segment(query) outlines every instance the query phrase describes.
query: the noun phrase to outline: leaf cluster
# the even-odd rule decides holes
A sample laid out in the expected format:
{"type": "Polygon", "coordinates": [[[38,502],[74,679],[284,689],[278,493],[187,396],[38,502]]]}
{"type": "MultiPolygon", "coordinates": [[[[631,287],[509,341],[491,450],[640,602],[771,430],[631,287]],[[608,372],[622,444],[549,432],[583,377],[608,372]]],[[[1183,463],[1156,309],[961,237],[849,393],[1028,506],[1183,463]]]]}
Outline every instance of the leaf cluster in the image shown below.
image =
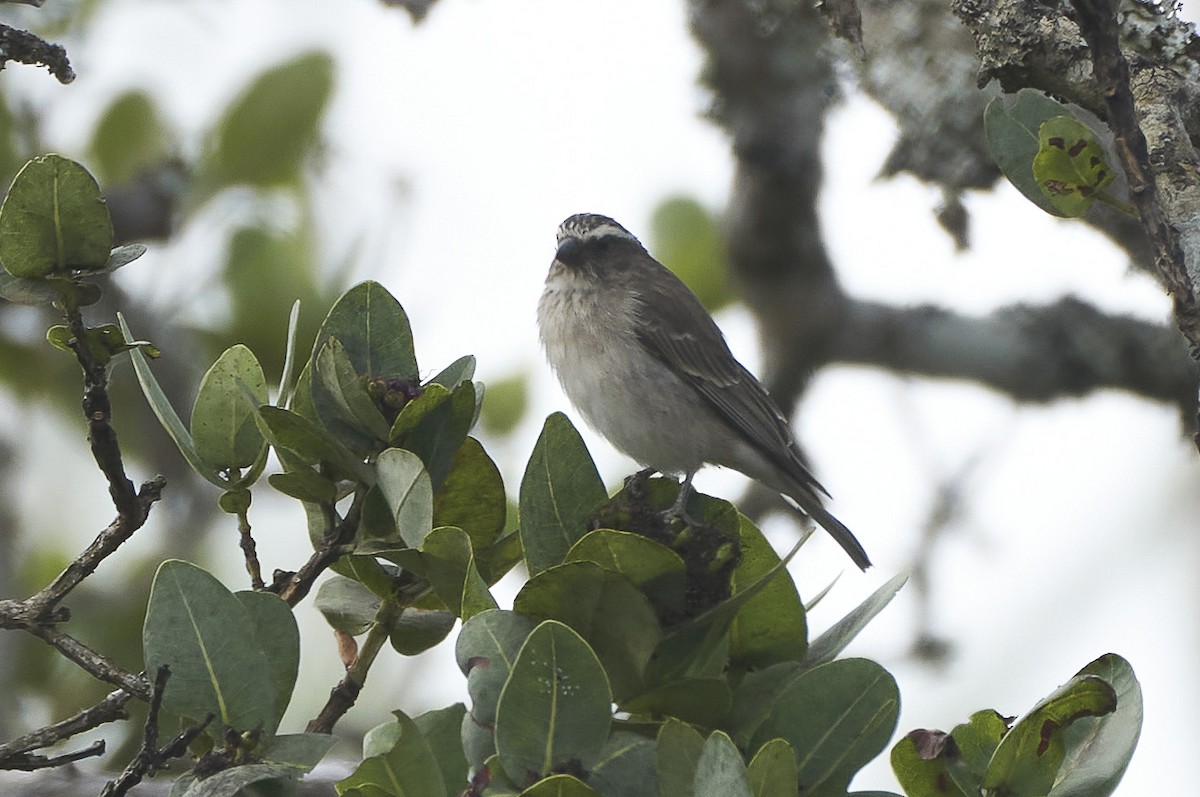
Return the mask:
{"type": "MultiPolygon", "coordinates": [[[[88,278],[131,261],[139,252],[112,248],[111,225],[94,179],[77,163],[47,155],[26,165],[0,211],[0,257],[9,276],[0,289],[5,296],[53,301],[69,321],[49,339],[103,370],[114,356],[128,351],[146,399],[190,466],[220,490],[219,506],[236,518],[253,590],[234,593],[195,564],[169,559],[156,572],[143,628],[145,671],[171,673],[160,696],[163,711],[207,732],[193,743],[198,764],[173,787],[175,797],[231,797],[253,783],[290,784],[308,772],[332,746],[331,727],[352,704],[382,648],[413,656],[442,641],[461,622],[454,652],[471,702],[413,717],[400,712],[366,736],[361,766],[336,786],[343,795],[599,795],[609,797],[784,795],[845,796],[856,773],[889,744],[901,703],[895,679],[878,662],[837,656],[904,584],[898,575],[817,638],[809,639],[808,612],[786,567],[802,543],[781,558],[754,524],[724,500],[694,494],[685,521],[667,514],[680,489],[672,480],[637,476],[610,497],[578,432],[561,412],[547,417],[519,486],[519,523],[509,524],[506,490],[498,468],[472,433],[485,396],[468,355],[422,381],[407,314],[386,288],[370,280],[350,288],[330,308],[303,363],[297,354],[298,306],[293,306],[283,369],[274,398],[259,359],[243,344],[227,348],[206,371],[186,425],[166,397],[127,322],[87,329],[78,312],[98,290],[88,278]],[[278,732],[296,681],[301,645],[292,610],[330,569],[314,600],[338,638],[347,674],[304,734],[278,732]],[[279,570],[264,584],[251,535],[251,505],[272,454],[280,466],[264,482],[303,505],[313,555],[296,571],[279,570]],[[530,574],[510,609],[501,609],[489,588],[518,563],[530,574]]],[[[1095,661],[1015,724],[993,711],[979,712],[949,733],[914,730],[892,749],[892,765],[907,794],[1024,797],[1110,794],[1131,757],[1141,724],[1140,689],[1127,662],[1111,654],[1095,661]]]]}

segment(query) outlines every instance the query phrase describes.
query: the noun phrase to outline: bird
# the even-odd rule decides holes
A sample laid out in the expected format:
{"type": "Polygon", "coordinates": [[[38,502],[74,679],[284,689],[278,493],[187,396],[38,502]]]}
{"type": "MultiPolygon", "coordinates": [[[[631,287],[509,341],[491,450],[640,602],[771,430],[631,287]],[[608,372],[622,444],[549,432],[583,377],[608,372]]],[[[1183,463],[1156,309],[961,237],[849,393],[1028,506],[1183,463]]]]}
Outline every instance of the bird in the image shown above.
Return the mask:
{"type": "Polygon", "coordinates": [[[600,435],[649,471],[682,478],[679,496],[668,513],[683,518],[696,472],[707,463],[731,468],[784,495],[831,535],[862,571],[871,566],[868,554],[849,529],[825,508],[821,497],[829,495],[802,460],[786,419],[757,378],[734,357],[718,326],[693,292],[655,257],[624,227],[604,214],[580,213],[565,219],[557,229],[557,247],[537,309],[539,334],[547,359],[569,400],[600,435]]]}

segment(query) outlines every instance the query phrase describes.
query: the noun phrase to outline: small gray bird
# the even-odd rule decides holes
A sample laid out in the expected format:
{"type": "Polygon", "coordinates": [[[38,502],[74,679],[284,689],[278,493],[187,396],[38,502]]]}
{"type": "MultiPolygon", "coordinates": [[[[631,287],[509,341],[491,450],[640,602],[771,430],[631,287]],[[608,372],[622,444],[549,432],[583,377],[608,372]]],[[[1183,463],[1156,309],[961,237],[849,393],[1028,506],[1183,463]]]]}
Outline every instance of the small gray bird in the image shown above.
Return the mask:
{"type": "Polygon", "coordinates": [[[654,259],[633,235],[614,220],[598,214],[577,214],[563,221],[557,232],[557,249],[538,308],[539,333],[550,363],[568,396],[590,425],[620,450],[651,470],[684,477],[679,497],[671,512],[682,516],[695,472],[706,463],[730,467],[788,497],[832,535],[860,569],[871,566],[866,552],[847,527],[824,509],[819,493],[827,494],[798,456],[786,420],[759,381],[733,357],[720,330],[694,294],[675,275],[654,259]]]}

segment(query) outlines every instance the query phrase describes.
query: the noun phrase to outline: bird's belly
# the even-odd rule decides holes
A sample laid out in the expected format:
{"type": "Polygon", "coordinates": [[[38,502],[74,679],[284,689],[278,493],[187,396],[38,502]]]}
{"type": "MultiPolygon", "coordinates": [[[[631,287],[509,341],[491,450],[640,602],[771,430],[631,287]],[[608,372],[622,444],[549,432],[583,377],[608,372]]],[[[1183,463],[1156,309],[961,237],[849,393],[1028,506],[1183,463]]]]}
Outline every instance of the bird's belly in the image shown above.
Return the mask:
{"type": "Polygon", "coordinates": [[[561,380],[569,398],[591,426],[617,448],[641,464],[665,473],[678,474],[695,472],[714,449],[714,441],[710,439],[714,426],[702,401],[691,389],[634,343],[619,356],[611,346],[598,346],[588,353],[580,352],[559,366],[571,372],[561,380]]]}

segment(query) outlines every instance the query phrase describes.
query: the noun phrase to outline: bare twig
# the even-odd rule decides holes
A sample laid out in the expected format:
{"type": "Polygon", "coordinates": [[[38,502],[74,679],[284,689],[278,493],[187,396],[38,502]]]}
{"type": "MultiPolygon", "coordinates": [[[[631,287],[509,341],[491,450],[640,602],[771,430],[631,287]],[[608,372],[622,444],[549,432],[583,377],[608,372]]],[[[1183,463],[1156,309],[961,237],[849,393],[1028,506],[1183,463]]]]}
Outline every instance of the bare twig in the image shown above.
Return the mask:
{"type": "Polygon", "coordinates": [[[112,721],[127,719],[129,715],[124,706],[133,696],[125,690],[116,690],[108,695],[100,702],[79,712],[73,716],[0,745],[0,769],[29,770],[56,766],[76,760],[101,754],[105,749],[102,741],[65,756],[48,757],[31,755],[30,751],[52,746],[76,735],[112,721]]]}
{"type": "Polygon", "coordinates": [[[295,606],[306,596],[319,576],[345,552],[345,547],[354,537],[358,528],[364,491],[360,491],[355,497],[344,519],[340,519],[332,506],[325,507],[327,522],[326,532],[319,546],[299,570],[290,574],[276,572],[272,588],[289,606],[295,606]]]}
{"type": "Polygon", "coordinates": [[[145,778],[163,768],[168,762],[185,754],[189,745],[213,721],[214,715],[210,713],[202,723],[187,728],[166,745],[158,747],[159,719],[162,699],[170,673],[168,665],[161,665],[156,673],[147,719],[144,726],[143,745],[135,757],[116,780],[108,782],[99,797],[121,797],[145,778]]]}
{"type": "Polygon", "coordinates": [[[414,591],[383,601],[369,630],[353,661],[348,666],[345,675],[331,691],[329,698],[317,716],[307,724],[306,732],[331,734],[336,723],[355,703],[365,683],[369,670],[383,645],[388,639],[393,625],[405,606],[420,598],[427,590],[427,585],[419,582],[413,585],[414,591]]]}
{"type": "Polygon", "coordinates": [[[252,588],[256,590],[261,590],[265,588],[265,584],[262,578],[260,563],[257,556],[257,547],[252,535],[252,531],[249,521],[247,512],[243,509],[237,513],[240,544],[248,574],[250,575],[252,588]]]}
{"type": "Polygon", "coordinates": [[[43,65],[63,84],[71,83],[75,77],[65,50],[61,45],[51,44],[31,33],[0,24],[0,69],[4,68],[8,61],[16,61],[21,63],[43,65]]]}

